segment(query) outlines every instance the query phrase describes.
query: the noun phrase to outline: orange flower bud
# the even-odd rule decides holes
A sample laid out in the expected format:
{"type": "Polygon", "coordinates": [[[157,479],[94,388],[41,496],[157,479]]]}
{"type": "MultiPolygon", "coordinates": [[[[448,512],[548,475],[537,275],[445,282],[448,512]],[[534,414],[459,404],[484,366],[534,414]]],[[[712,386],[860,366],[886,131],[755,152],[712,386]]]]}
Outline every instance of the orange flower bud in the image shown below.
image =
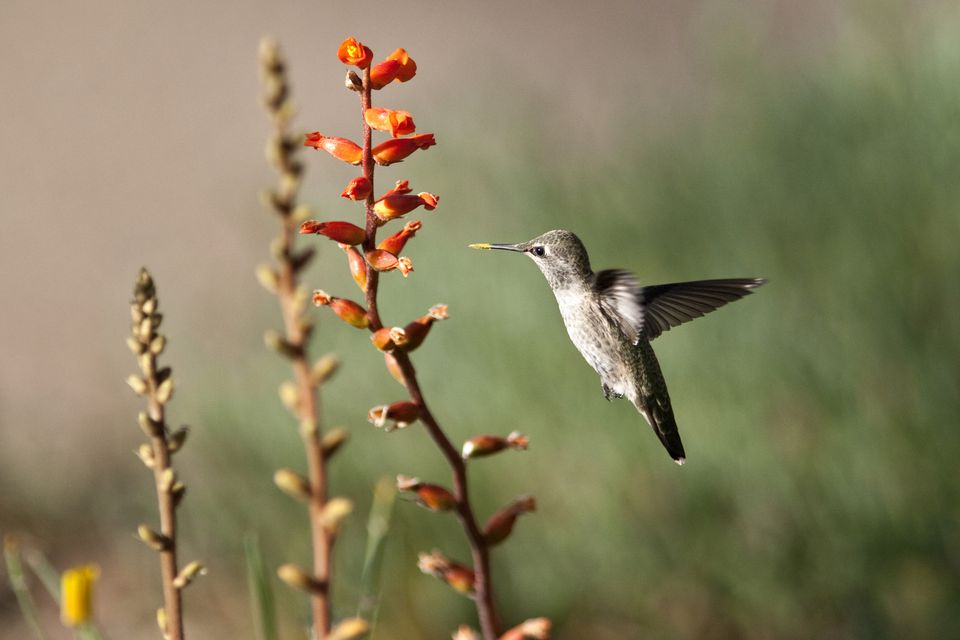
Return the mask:
{"type": "Polygon", "coordinates": [[[401,68],[396,76],[396,80],[400,82],[407,82],[415,76],[417,70],[417,66],[415,62],[403,48],[398,48],[386,58],[396,60],[401,63],[401,68]]]}
{"type": "Polygon", "coordinates": [[[316,306],[330,306],[334,313],[344,321],[353,326],[361,329],[369,327],[369,319],[365,309],[357,303],[346,299],[334,297],[321,290],[315,290],[313,294],[313,301],[316,306]]]}
{"type": "Polygon", "coordinates": [[[409,186],[409,180],[399,180],[395,182],[395,187],[384,194],[383,197],[399,194],[404,194],[409,193],[413,190],[409,186]]]}
{"type": "Polygon", "coordinates": [[[389,271],[397,268],[399,261],[396,256],[386,251],[376,249],[366,253],[366,261],[377,271],[389,271]]]}
{"type": "Polygon", "coordinates": [[[324,136],[318,132],[313,132],[306,135],[304,146],[308,146],[320,150],[325,150],[333,156],[338,159],[349,164],[356,165],[361,164],[363,151],[361,147],[349,140],[341,137],[324,136]]]}
{"type": "Polygon", "coordinates": [[[369,180],[365,176],[360,176],[352,179],[341,194],[342,197],[356,201],[365,200],[372,190],[372,186],[369,180]]]}
{"type": "Polygon", "coordinates": [[[365,122],[372,128],[380,131],[389,132],[395,139],[399,136],[411,134],[415,131],[415,125],[412,117],[409,112],[400,110],[393,110],[382,108],[370,108],[365,111],[364,116],[365,122]]]}
{"type": "Polygon", "coordinates": [[[372,408],[368,413],[368,421],[376,426],[385,428],[385,432],[403,428],[414,422],[419,418],[420,412],[418,405],[409,401],[400,401],[387,405],[383,405],[372,408]]]}
{"type": "Polygon", "coordinates": [[[373,205],[374,212],[380,220],[387,221],[400,217],[422,205],[428,210],[435,209],[439,200],[438,196],[425,192],[417,194],[397,194],[384,196],[373,205]]]}
{"type": "Polygon", "coordinates": [[[422,221],[413,221],[406,223],[401,231],[381,241],[377,246],[378,249],[387,251],[395,255],[399,255],[406,243],[408,239],[412,238],[422,227],[422,221]]]}
{"type": "Polygon", "coordinates": [[[491,455],[508,448],[520,450],[526,450],[528,446],[528,438],[518,432],[514,431],[505,438],[492,435],[483,435],[477,436],[465,442],[462,448],[462,458],[469,459],[491,455]]]}
{"type": "Polygon", "coordinates": [[[370,79],[372,88],[378,90],[391,83],[402,69],[402,64],[397,60],[388,58],[384,61],[373,66],[371,69],[370,79]]]}
{"type": "Polygon", "coordinates": [[[371,340],[377,349],[386,352],[391,351],[397,347],[391,336],[391,329],[384,327],[371,334],[371,340]]]}
{"type": "Polygon", "coordinates": [[[542,617],[527,620],[500,636],[499,640],[549,640],[552,626],[551,622],[548,618],[542,617]]]}
{"type": "Polygon", "coordinates": [[[384,353],[385,364],[388,371],[394,379],[402,385],[405,384],[403,373],[396,358],[390,353],[384,353]]]}
{"type": "Polygon", "coordinates": [[[397,490],[415,493],[417,497],[417,503],[432,511],[449,511],[457,506],[457,499],[450,491],[436,484],[424,483],[417,478],[413,478],[402,475],[397,475],[397,490]]]}
{"type": "Polygon", "coordinates": [[[517,518],[521,514],[536,511],[536,500],[532,497],[525,497],[516,500],[491,516],[485,525],[483,532],[486,543],[492,546],[498,544],[507,538],[511,533],[517,518]]]}
{"type": "Polygon", "coordinates": [[[366,237],[365,230],[351,223],[343,221],[320,222],[315,220],[309,220],[302,223],[300,230],[300,234],[313,234],[324,235],[337,242],[348,245],[355,245],[362,244],[366,237]]]}
{"type": "Polygon", "coordinates": [[[353,65],[363,69],[367,68],[371,64],[373,56],[372,51],[354,38],[350,37],[342,42],[338,49],[338,58],[345,64],[353,65]]]}
{"type": "Polygon", "coordinates": [[[361,291],[366,292],[367,288],[367,277],[366,264],[363,256],[358,250],[351,246],[341,245],[344,249],[347,255],[349,269],[351,274],[361,291]]]}
{"type": "Polygon", "coordinates": [[[405,138],[395,138],[387,140],[373,148],[372,152],[375,160],[380,165],[387,166],[401,161],[419,149],[426,149],[436,144],[434,133],[420,134],[405,138]]]}
{"type": "Polygon", "coordinates": [[[413,264],[410,258],[402,256],[398,258],[397,270],[406,278],[410,273],[414,271],[413,264]]]}
{"type": "Polygon", "coordinates": [[[445,582],[459,592],[471,598],[474,597],[475,574],[470,568],[450,560],[439,551],[435,550],[430,553],[420,553],[418,559],[418,568],[424,573],[432,575],[445,582]]]}

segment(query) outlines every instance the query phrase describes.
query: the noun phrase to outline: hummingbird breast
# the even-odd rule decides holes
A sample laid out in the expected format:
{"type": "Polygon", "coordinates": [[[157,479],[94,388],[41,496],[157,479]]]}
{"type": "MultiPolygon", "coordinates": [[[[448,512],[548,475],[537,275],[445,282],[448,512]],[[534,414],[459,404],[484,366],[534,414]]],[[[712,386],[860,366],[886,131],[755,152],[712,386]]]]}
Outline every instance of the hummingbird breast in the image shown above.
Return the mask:
{"type": "Polygon", "coordinates": [[[599,375],[603,384],[615,394],[634,397],[635,376],[634,367],[636,359],[635,348],[616,323],[604,313],[593,291],[585,288],[563,288],[554,291],[562,317],[570,339],[587,362],[599,375]]]}

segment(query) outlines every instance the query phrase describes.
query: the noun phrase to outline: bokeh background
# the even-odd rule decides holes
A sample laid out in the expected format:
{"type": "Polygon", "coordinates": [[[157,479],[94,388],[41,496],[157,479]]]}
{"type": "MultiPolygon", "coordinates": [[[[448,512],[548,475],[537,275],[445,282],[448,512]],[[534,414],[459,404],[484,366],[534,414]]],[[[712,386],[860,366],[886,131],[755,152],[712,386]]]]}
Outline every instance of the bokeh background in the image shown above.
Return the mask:
{"type": "MultiPolygon", "coordinates": [[[[960,636],[960,81],[960,13],[953,2],[816,0],[403,3],[260,2],[66,3],[5,0],[0,6],[0,216],[0,530],[45,553],[56,566],[99,562],[98,621],[109,638],[156,637],[153,612],[160,600],[157,561],[131,535],[137,522],[155,520],[151,481],[136,458],[138,400],[122,382],[135,365],[124,344],[131,287],[141,264],[157,278],[177,388],[172,420],[192,424],[191,444],[176,460],[190,493],[181,512],[184,558],[201,557],[212,571],[186,594],[190,637],[256,638],[244,569],[243,540],[255,534],[270,566],[309,557],[304,513],[271,485],[273,468],[303,465],[297,431],[276,397],[287,367],[263,348],[262,332],[279,324],[275,301],[254,282],[253,267],[266,259],[276,222],[258,205],[258,192],[275,180],[262,155],[269,128],[260,105],[256,53],[261,35],[275,35],[289,58],[300,129],[358,137],[357,98],[344,90],[335,45],[354,34],[381,54],[403,45],[420,63],[416,80],[380,93],[379,103],[408,109],[440,145],[377,174],[382,184],[402,178],[443,198],[408,251],[418,269],[410,279],[385,276],[381,299],[386,321],[399,325],[440,301],[452,311],[414,358],[430,402],[456,442],[481,432],[522,430],[533,446],[470,465],[476,502],[484,515],[518,494],[534,493],[541,505],[494,554],[497,594],[506,621],[550,615],[560,638],[939,638],[960,636]],[[629,267],[646,282],[763,274],[771,280],[758,294],[656,341],[690,460],[677,469],[627,402],[605,403],[595,376],[570,345],[548,289],[533,265],[517,256],[468,252],[469,241],[521,241],[550,228],[572,228],[590,248],[595,267],[629,267]]],[[[314,351],[337,351],[346,364],[325,395],[325,420],[350,427],[353,439],[333,466],[333,487],[358,504],[336,550],[336,612],[345,617],[356,612],[371,491],[378,478],[402,472],[446,482],[446,466],[418,426],[387,436],[364,421],[368,407],[403,397],[364,335],[321,313],[314,351]]],[[[436,547],[465,558],[465,545],[455,521],[400,502],[386,542],[377,639],[442,638],[474,616],[471,604],[414,568],[416,552],[436,547]]],[[[337,194],[355,170],[312,153],[303,196],[323,218],[356,214],[337,194]]],[[[328,243],[306,278],[310,285],[355,297],[341,253],[328,243]]],[[[307,610],[302,598],[276,585],[282,638],[299,638],[307,610]]],[[[0,636],[19,639],[27,634],[6,579],[0,587],[0,636]]],[[[34,592],[52,638],[69,636],[40,588],[34,592]]]]}

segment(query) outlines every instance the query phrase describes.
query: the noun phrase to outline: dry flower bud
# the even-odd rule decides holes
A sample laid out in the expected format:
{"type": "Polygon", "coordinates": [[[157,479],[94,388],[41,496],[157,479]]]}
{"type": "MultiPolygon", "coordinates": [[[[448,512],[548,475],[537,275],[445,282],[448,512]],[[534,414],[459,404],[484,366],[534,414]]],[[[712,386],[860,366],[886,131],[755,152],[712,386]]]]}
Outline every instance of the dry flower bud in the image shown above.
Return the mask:
{"type": "Polygon", "coordinates": [[[391,431],[395,429],[402,429],[417,420],[420,414],[420,409],[415,403],[408,401],[400,401],[387,405],[383,405],[372,408],[368,413],[368,421],[378,427],[384,427],[386,431],[391,431]]]}
{"type": "Polygon", "coordinates": [[[345,77],[345,87],[349,90],[358,92],[363,90],[363,86],[362,81],[356,72],[349,70],[345,77]]]}
{"type": "Polygon", "coordinates": [[[309,575],[297,565],[288,563],[280,566],[277,570],[277,574],[280,579],[289,586],[310,593],[322,593],[326,590],[323,582],[309,575]]]}
{"type": "Polygon", "coordinates": [[[375,270],[379,272],[389,271],[397,268],[399,261],[396,256],[386,251],[375,249],[367,252],[365,255],[366,262],[375,270]]]}
{"type": "Polygon", "coordinates": [[[342,427],[335,427],[324,434],[321,441],[321,446],[324,457],[328,459],[336,453],[346,442],[349,438],[349,432],[342,427]]]}
{"type": "Polygon", "coordinates": [[[311,384],[315,385],[319,385],[324,383],[331,379],[338,370],[341,363],[338,357],[334,353],[329,353],[324,355],[315,362],[311,370],[310,377],[311,384]]]}
{"type": "Polygon", "coordinates": [[[165,348],[166,340],[165,336],[161,335],[157,335],[149,344],[149,349],[150,353],[156,356],[161,354],[165,348]]]}
{"type": "Polygon", "coordinates": [[[167,445],[170,453],[174,453],[180,450],[183,446],[187,438],[189,431],[189,427],[185,426],[181,426],[180,428],[170,434],[167,438],[167,445]]]}
{"type": "MultiPolygon", "coordinates": [[[[306,135],[304,146],[308,146],[320,150],[326,151],[335,158],[352,165],[358,165],[362,162],[363,149],[355,143],[345,138],[329,136],[325,136],[317,132],[313,132],[306,135]]],[[[407,155],[413,152],[412,149],[407,155]]]]}
{"type": "Polygon", "coordinates": [[[406,223],[400,231],[381,241],[377,246],[378,249],[387,251],[395,255],[399,255],[408,240],[413,237],[422,227],[422,221],[411,221],[406,223]]]}
{"type": "Polygon", "coordinates": [[[415,132],[415,123],[410,113],[402,110],[394,110],[377,107],[365,109],[364,115],[364,119],[367,125],[374,129],[390,133],[392,137],[396,138],[402,136],[411,134],[415,132]]]}
{"type": "Polygon", "coordinates": [[[126,381],[133,391],[139,395],[145,394],[147,390],[147,385],[145,381],[140,377],[136,375],[129,375],[126,381]]]}
{"type": "Polygon", "coordinates": [[[415,62],[403,48],[398,48],[391,53],[386,59],[396,60],[400,63],[401,67],[396,76],[396,81],[403,82],[407,82],[415,76],[417,70],[417,66],[415,62]]]}
{"type": "Polygon", "coordinates": [[[459,592],[471,598],[474,597],[475,574],[471,569],[448,559],[440,552],[435,550],[430,553],[420,553],[418,559],[418,568],[424,573],[432,575],[445,582],[459,592]]]}
{"type": "Polygon", "coordinates": [[[371,88],[377,90],[381,89],[395,79],[402,67],[399,61],[392,59],[388,59],[373,66],[370,74],[371,88]]]}
{"type": "Polygon", "coordinates": [[[508,448],[520,450],[526,450],[528,445],[528,438],[515,430],[505,437],[490,435],[482,435],[473,437],[464,444],[462,450],[462,457],[465,459],[477,458],[493,454],[508,448]]]}
{"type": "Polygon", "coordinates": [[[361,618],[348,618],[338,623],[326,637],[326,640],[357,640],[369,634],[370,630],[370,624],[361,618]]]}
{"type": "Polygon", "coordinates": [[[411,259],[407,257],[402,256],[398,258],[397,269],[404,277],[408,277],[409,274],[414,271],[413,264],[411,259]]]}
{"type": "Polygon", "coordinates": [[[154,531],[146,525],[142,524],[138,526],[137,531],[139,539],[152,549],[158,551],[169,550],[171,541],[166,536],[154,531]]]}
{"type": "Polygon", "coordinates": [[[258,282],[271,293],[276,293],[279,281],[279,277],[275,270],[268,264],[262,264],[257,267],[255,272],[258,282]]]}
{"type": "Polygon", "coordinates": [[[373,54],[370,49],[352,37],[348,37],[339,45],[337,53],[339,60],[345,64],[356,66],[362,69],[366,68],[372,63],[373,54]]]}
{"type": "Polygon", "coordinates": [[[349,271],[360,289],[365,293],[367,289],[367,274],[366,263],[363,255],[356,248],[347,246],[344,249],[347,255],[349,271]]]}
{"type": "Polygon", "coordinates": [[[148,469],[153,469],[155,465],[155,460],[152,448],[149,444],[141,444],[135,453],[137,456],[144,464],[148,469]]]}
{"type": "Polygon", "coordinates": [[[342,521],[353,512],[353,504],[349,499],[341,497],[335,497],[328,501],[319,515],[318,520],[319,524],[327,531],[331,534],[336,534],[342,521]]]}
{"type": "Polygon", "coordinates": [[[341,197],[356,201],[365,200],[372,190],[372,186],[369,180],[363,176],[359,176],[352,179],[341,194],[341,197]]]}
{"type": "Polygon", "coordinates": [[[377,163],[383,166],[387,166],[394,163],[400,162],[418,149],[427,149],[436,144],[434,133],[420,134],[404,138],[394,138],[387,140],[373,148],[372,153],[377,163]]]}
{"type": "Polygon", "coordinates": [[[492,546],[500,543],[509,536],[519,515],[535,511],[537,503],[533,497],[528,496],[516,500],[491,516],[484,528],[483,533],[487,544],[492,546]]]}
{"type": "Polygon", "coordinates": [[[315,290],[313,296],[313,301],[316,306],[330,306],[336,315],[349,324],[357,328],[367,328],[369,325],[369,319],[365,309],[355,302],[346,299],[333,297],[321,290],[315,290]]]}
{"type": "Polygon", "coordinates": [[[296,413],[299,408],[299,390],[296,384],[291,381],[284,381],[280,386],[278,390],[281,401],[285,408],[292,413],[296,413]]]}
{"type": "Polygon", "coordinates": [[[173,581],[173,585],[178,589],[183,589],[193,581],[198,576],[207,574],[206,568],[198,561],[192,561],[184,567],[173,581]]]}
{"type": "Polygon", "coordinates": [[[549,640],[552,626],[551,622],[548,618],[542,617],[527,620],[503,634],[499,640],[549,640]]]}
{"type": "Polygon", "coordinates": [[[374,204],[374,212],[381,221],[387,221],[400,217],[422,205],[428,210],[432,210],[438,205],[439,197],[426,191],[418,194],[401,194],[385,195],[374,204]]]}
{"type": "Polygon", "coordinates": [[[162,435],[163,431],[163,424],[152,420],[146,412],[140,412],[138,415],[138,421],[139,425],[145,434],[149,437],[156,437],[162,435]]]}
{"type": "Polygon", "coordinates": [[[402,475],[397,475],[397,490],[411,492],[416,494],[418,504],[432,511],[448,511],[457,507],[457,499],[451,492],[439,485],[423,482],[418,479],[402,475]]]}
{"type": "Polygon", "coordinates": [[[286,468],[282,468],[275,471],[273,479],[275,484],[281,491],[294,498],[305,502],[309,500],[311,496],[311,491],[309,483],[306,478],[291,469],[286,468]]]}
{"type": "Polygon", "coordinates": [[[156,399],[159,404],[165,404],[169,402],[173,394],[173,378],[168,378],[159,385],[156,391],[156,399]]]}
{"type": "Polygon", "coordinates": [[[300,230],[300,234],[316,234],[323,235],[339,243],[350,245],[355,245],[362,244],[366,237],[365,230],[349,222],[341,221],[320,222],[315,220],[309,220],[302,223],[300,230]]]}
{"type": "Polygon", "coordinates": [[[145,345],[132,336],[126,338],[126,343],[131,352],[137,355],[141,354],[145,349],[145,345]]]}

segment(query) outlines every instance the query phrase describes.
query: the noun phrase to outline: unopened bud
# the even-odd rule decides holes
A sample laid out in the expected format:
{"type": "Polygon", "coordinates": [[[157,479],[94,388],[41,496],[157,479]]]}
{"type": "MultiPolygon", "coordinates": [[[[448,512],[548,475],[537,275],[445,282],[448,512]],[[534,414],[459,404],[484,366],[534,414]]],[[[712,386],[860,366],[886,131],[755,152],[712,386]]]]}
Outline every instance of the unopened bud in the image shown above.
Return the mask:
{"type": "Polygon", "coordinates": [[[301,356],[303,352],[302,347],[292,343],[283,337],[277,332],[273,330],[267,330],[264,335],[264,341],[267,346],[281,355],[288,358],[293,359],[301,356]]]}
{"type": "Polygon", "coordinates": [[[335,427],[324,434],[321,441],[321,445],[324,457],[328,459],[338,451],[349,438],[349,432],[345,429],[341,427],[335,427]]]}
{"type": "Polygon", "coordinates": [[[291,413],[295,413],[298,411],[299,403],[299,391],[297,385],[291,381],[285,381],[280,386],[278,391],[282,403],[291,413]]]}
{"type": "Polygon", "coordinates": [[[189,431],[189,427],[185,426],[181,426],[181,427],[169,435],[167,439],[167,445],[170,453],[174,453],[180,450],[183,446],[187,438],[189,431]]]}
{"type": "Polygon", "coordinates": [[[156,532],[146,525],[142,524],[138,526],[137,532],[139,539],[152,549],[159,551],[170,549],[171,542],[169,538],[162,534],[156,532]]]}
{"type": "Polygon", "coordinates": [[[489,546],[497,545],[507,538],[512,531],[518,515],[535,511],[537,503],[533,497],[528,496],[516,500],[491,516],[483,530],[484,538],[489,546]]]}
{"type": "Polygon", "coordinates": [[[137,355],[141,354],[145,350],[145,346],[138,340],[135,337],[131,336],[126,338],[126,343],[131,352],[137,355]]]}
{"type": "Polygon", "coordinates": [[[385,353],[385,363],[388,371],[394,379],[402,385],[406,384],[405,383],[403,372],[395,356],[390,353],[385,353]]]}
{"type": "Polygon", "coordinates": [[[331,534],[336,534],[342,521],[353,511],[353,503],[348,499],[341,497],[335,497],[327,502],[317,519],[321,526],[331,534]]]}
{"type": "Polygon", "coordinates": [[[420,553],[418,559],[418,567],[422,572],[436,577],[446,583],[457,591],[473,599],[474,596],[475,574],[470,568],[450,560],[439,551],[435,550],[430,553],[420,553]]]}
{"type": "Polygon", "coordinates": [[[178,589],[182,589],[191,583],[197,576],[206,574],[206,569],[199,561],[193,561],[188,564],[182,569],[173,582],[173,586],[178,589]]]}
{"type": "Polygon", "coordinates": [[[269,264],[262,264],[257,266],[255,273],[258,281],[268,292],[277,293],[279,282],[279,277],[276,271],[269,264]]]}
{"type": "Polygon", "coordinates": [[[362,91],[363,85],[361,80],[357,73],[352,70],[349,70],[346,75],[345,80],[345,86],[348,90],[355,91],[362,91]]]}
{"type": "Polygon", "coordinates": [[[336,315],[349,324],[357,328],[366,328],[370,325],[366,310],[358,304],[352,301],[346,299],[333,297],[321,290],[315,290],[313,296],[313,301],[316,306],[330,306],[336,315]]]}
{"type": "Polygon", "coordinates": [[[276,471],[273,478],[275,485],[286,494],[294,498],[305,502],[309,501],[311,495],[311,491],[309,483],[306,478],[290,469],[283,468],[276,471]]]}
{"type": "Polygon", "coordinates": [[[168,634],[168,628],[166,610],[162,607],[157,609],[156,614],[156,619],[158,627],[164,637],[166,638],[168,634]]]}
{"type": "Polygon", "coordinates": [[[396,481],[398,490],[414,493],[417,497],[418,504],[432,511],[448,511],[457,507],[457,499],[452,493],[443,487],[435,484],[425,483],[418,479],[398,474],[396,481]]]}
{"type": "Polygon", "coordinates": [[[152,448],[149,444],[141,444],[137,451],[135,453],[147,468],[153,469],[155,465],[155,460],[152,448]]]}
{"type": "Polygon", "coordinates": [[[160,476],[158,487],[162,493],[166,493],[170,492],[176,480],[176,474],[173,468],[169,468],[164,469],[160,476]]]}
{"type": "Polygon", "coordinates": [[[542,617],[540,618],[530,619],[509,630],[500,637],[500,640],[549,640],[552,624],[548,618],[542,617]]]}
{"type": "Polygon", "coordinates": [[[163,424],[152,420],[146,412],[140,412],[138,415],[138,423],[145,434],[149,437],[156,437],[162,435],[163,431],[163,424]]]}
{"type": "Polygon", "coordinates": [[[165,404],[169,402],[173,394],[173,378],[168,378],[159,385],[156,392],[156,399],[158,403],[165,404]]]}
{"type": "Polygon", "coordinates": [[[278,568],[277,574],[280,579],[289,586],[311,593],[322,593],[326,590],[323,582],[309,575],[302,569],[298,566],[293,564],[284,564],[278,568]]]}
{"type": "Polygon", "coordinates": [[[136,375],[130,375],[126,380],[127,383],[136,394],[141,395],[146,393],[147,389],[147,385],[143,378],[136,375]]]}
{"type": "Polygon", "coordinates": [[[149,343],[149,349],[150,353],[156,356],[161,354],[165,348],[166,342],[166,337],[163,335],[158,335],[149,343]]]}
{"type": "Polygon", "coordinates": [[[329,640],[357,640],[367,635],[370,631],[370,624],[361,618],[348,618],[337,624],[326,638],[329,640]]]}
{"type": "Polygon", "coordinates": [[[361,291],[366,292],[367,288],[367,273],[366,262],[362,254],[355,248],[347,245],[344,249],[347,255],[348,265],[351,275],[361,291]]]}
{"type": "Polygon", "coordinates": [[[462,458],[467,459],[476,458],[490,455],[508,448],[520,450],[526,450],[528,446],[528,438],[518,432],[514,431],[504,438],[499,436],[491,435],[484,435],[476,436],[465,442],[462,448],[462,458]]]}
{"type": "Polygon", "coordinates": [[[315,362],[311,370],[310,377],[310,381],[312,385],[319,385],[325,383],[336,373],[340,366],[341,362],[335,354],[330,353],[324,355],[315,362]]]}

